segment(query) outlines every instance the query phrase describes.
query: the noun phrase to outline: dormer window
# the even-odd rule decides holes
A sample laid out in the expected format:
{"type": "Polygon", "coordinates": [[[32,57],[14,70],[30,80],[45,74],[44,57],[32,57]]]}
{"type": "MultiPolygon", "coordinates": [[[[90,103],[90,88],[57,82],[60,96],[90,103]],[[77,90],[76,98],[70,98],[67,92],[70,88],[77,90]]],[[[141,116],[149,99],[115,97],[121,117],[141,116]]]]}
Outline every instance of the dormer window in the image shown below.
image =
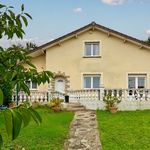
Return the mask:
{"type": "Polygon", "coordinates": [[[99,47],[100,43],[101,42],[85,42],[85,47],[84,56],[87,57],[95,57],[100,56],[100,45],[99,47]]]}

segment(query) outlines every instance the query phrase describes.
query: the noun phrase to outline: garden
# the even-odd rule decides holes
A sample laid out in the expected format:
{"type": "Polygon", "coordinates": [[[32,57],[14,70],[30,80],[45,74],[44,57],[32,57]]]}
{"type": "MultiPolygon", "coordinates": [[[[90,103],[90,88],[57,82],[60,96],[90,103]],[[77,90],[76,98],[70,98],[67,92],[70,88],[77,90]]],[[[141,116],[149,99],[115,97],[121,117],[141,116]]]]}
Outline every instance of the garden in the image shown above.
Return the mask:
{"type": "Polygon", "coordinates": [[[103,150],[149,150],[150,148],[150,110],[136,111],[129,111],[123,112],[111,113],[108,111],[102,111],[98,110],[97,112],[97,116],[99,128],[100,137],[102,145],[103,150]]]}
{"type": "Polygon", "coordinates": [[[12,142],[8,137],[5,130],[4,123],[3,125],[4,119],[3,117],[0,113],[0,119],[2,123],[0,125],[0,130],[3,137],[3,145],[2,150],[10,150],[10,148],[14,148],[16,150],[22,150],[23,147],[26,150],[30,149],[31,150],[35,150],[39,149],[46,150],[58,150],[62,149],[65,141],[68,135],[70,122],[71,122],[73,118],[73,114],[74,113],[65,111],[57,112],[57,113],[51,110],[50,108],[46,107],[40,107],[42,108],[37,108],[35,109],[40,115],[42,119],[42,122],[38,127],[32,119],[31,121],[27,127],[22,129],[17,139],[16,139],[12,142]]]}

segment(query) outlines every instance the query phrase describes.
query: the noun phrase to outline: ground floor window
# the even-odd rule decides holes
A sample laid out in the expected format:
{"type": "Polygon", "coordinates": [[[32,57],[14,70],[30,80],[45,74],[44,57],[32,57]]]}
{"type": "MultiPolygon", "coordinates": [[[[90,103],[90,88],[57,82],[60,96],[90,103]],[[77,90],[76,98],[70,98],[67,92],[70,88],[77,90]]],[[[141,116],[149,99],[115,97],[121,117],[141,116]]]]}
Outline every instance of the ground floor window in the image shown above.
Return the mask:
{"type": "Polygon", "coordinates": [[[84,75],[83,78],[84,82],[83,80],[84,84],[83,82],[83,88],[86,89],[91,89],[100,88],[100,75],[84,75]]]}
{"type": "Polygon", "coordinates": [[[146,75],[144,75],[140,74],[142,75],[138,74],[135,75],[133,74],[129,75],[128,76],[128,88],[131,89],[135,89],[146,88],[146,75]]]}
{"type": "Polygon", "coordinates": [[[37,83],[35,82],[33,82],[29,80],[30,81],[26,81],[26,85],[28,86],[30,90],[37,90],[37,83]]]}

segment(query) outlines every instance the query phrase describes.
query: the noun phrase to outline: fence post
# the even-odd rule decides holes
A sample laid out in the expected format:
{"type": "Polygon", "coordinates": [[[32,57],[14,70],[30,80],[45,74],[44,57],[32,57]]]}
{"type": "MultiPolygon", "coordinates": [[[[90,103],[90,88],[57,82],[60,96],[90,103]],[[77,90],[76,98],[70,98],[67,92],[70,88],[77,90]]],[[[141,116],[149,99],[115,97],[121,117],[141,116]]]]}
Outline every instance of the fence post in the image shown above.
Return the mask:
{"type": "Polygon", "coordinates": [[[101,85],[100,89],[100,93],[99,100],[103,100],[104,94],[104,85],[101,85]]]}
{"type": "Polygon", "coordinates": [[[49,92],[45,93],[47,94],[47,103],[49,100],[49,92]]]}

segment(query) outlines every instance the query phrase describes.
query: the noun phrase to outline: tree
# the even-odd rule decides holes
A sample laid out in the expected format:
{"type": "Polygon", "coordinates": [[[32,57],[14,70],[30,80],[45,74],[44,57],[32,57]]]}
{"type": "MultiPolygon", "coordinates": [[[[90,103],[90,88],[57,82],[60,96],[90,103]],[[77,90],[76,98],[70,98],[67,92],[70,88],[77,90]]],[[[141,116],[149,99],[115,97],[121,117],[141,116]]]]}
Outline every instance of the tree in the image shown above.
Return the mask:
{"type": "Polygon", "coordinates": [[[145,42],[150,45],[150,37],[148,37],[148,38],[145,42]]]}
{"type": "MultiPolygon", "coordinates": [[[[49,71],[43,71],[39,73],[36,68],[31,62],[31,58],[25,50],[20,47],[11,47],[7,49],[0,47],[0,105],[3,104],[3,100],[7,103],[11,98],[13,89],[17,86],[17,91],[23,90],[25,92],[29,94],[30,94],[29,88],[28,87],[25,83],[25,81],[30,79],[31,80],[38,83],[38,84],[42,83],[49,82],[49,78],[51,78],[53,74],[49,71]],[[24,65],[28,65],[28,68],[24,67],[24,65]]],[[[37,124],[40,124],[42,120],[41,119],[40,115],[34,110],[32,108],[28,103],[24,103],[14,108],[10,108],[5,110],[1,112],[4,116],[5,120],[5,124],[7,133],[11,138],[13,140],[18,136],[22,125],[25,127],[29,124],[31,118],[33,118],[37,124]]],[[[12,11],[14,7],[10,6],[8,7],[2,4],[0,4],[0,39],[5,36],[9,39],[12,39],[15,35],[19,38],[23,38],[23,36],[25,33],[23,29],[23,25],[27,26],[28,22],[27,18],[33,19],[32,18],[29,14],[24,12],[24,5],[21,6],[21,12],[20,14],[16,14],[12,11]]],[[[0,149],[1,149],[3,141],[2,136],[0,133],[0,149]]]]}
{"type": "Polygon", "coordinates": [[[38,47],[37,46],[35,43],[31,42],[27,42],[25,46],[25,49],[28,51],[30,51],[38,47]]]}
{"type": "Polygon", "coordinates": [[[30,94],[29,88],[28,87],[25,82],[26,81],[30,80],[37,83],[38,85],[42,83],[49,82],[49,78],[52,77],[52,73],[48,71],[46,71],[38,72],[36,68],[31,62],[31,57],[29,56],[28,55],[27,51],[17,46],[12,46],[14,47],[11,47],[6,50],[0,50],[0,63],[1,61],[0,68],[0,88],[2,89],[4,96],[4,103],[6,106],[10,102],[12,95],[13,90],[15,87],[16,86],[18,92],[21,90],[25,91],[26,93],[30,94]],[[25,65],[28,66],[28,67],[23,66],[25,65]]]}
{"type": "Polygon", "coordinates": [[[30,51],[38,47],[37,46],[35,43],[31,42],[26,42],[25,45],[18,43],[19,44],[14,44],[10,47],[16,49],[23,49],[29,52],[30,51]]]}

